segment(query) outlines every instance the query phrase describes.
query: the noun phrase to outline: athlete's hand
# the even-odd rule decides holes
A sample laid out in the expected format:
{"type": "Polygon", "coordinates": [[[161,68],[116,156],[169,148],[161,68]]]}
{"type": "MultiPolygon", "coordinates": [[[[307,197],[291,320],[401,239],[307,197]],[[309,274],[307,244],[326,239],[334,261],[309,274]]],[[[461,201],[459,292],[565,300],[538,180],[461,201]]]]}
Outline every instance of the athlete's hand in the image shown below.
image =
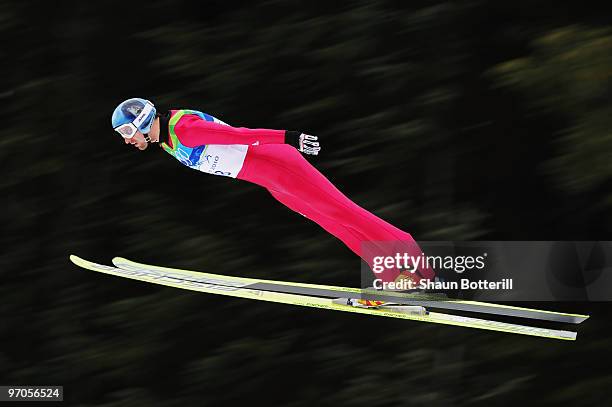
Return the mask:
{"type": "Polygon", "coordinates": [[[318,137],[306,134],[301,132],[295,131],[286,131],[286,143],[292,145],[296,148],[301,152],[305,154],[312,155],[317,155],[321,149],[318,141],[318,137]]]}
{"type": "Polygon", "coordinates": [[[321,149],[320,145],[318,141],[318,137],[302,133],[299,137],[299,145],[298,150],[306,154],[313,155],[317,155],[321,149]]]}

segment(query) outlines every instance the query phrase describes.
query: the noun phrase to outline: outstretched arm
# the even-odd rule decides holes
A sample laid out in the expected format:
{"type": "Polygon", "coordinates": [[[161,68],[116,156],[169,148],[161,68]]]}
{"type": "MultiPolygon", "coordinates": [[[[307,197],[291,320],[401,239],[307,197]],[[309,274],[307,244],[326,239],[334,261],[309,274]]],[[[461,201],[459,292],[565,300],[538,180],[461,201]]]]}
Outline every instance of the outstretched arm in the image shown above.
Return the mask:
{"type": "Polygon", "coordinates": [[[304,154],[317,155],[321,148],[320,148],[317,137],[296,131],[277,130],[267,129],[253,129],[241,127],[236,128],[225,124],[202,120],[198,117],[194,115],[184,115],[175,126],[174,129],[182,144],[188,147],[194,147],[207,144],[230,145],[289,144],[295,147],[304,154]]]}
{"type": "Polygon", "coordinates": [[[185,115],[179,120],[174,129],[182,144],[188,147],[194,147],[207,144],[229,145],[236,144],[248,145],[259,144],[281,144],[285,143],[285,130],[257,129],[252,129],[241,127],[238,128],[223,124],[202,120],[198,116],[192,115],[185,115]]]}

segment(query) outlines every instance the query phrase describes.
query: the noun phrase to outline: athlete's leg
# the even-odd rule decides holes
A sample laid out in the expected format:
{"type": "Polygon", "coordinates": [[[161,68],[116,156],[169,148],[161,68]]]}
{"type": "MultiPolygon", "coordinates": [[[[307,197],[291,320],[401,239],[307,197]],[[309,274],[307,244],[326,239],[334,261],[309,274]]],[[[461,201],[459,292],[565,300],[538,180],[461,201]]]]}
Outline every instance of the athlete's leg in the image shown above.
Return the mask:
{"type": "Polygon", "coordinates": [[[326,218],[302,200],[292,195],[272,190],[269,190],[273,197],[290,209],[300,214],[309,219],[314,220],[324,229],[338,238],[355,253],[359,253],[361,249],[361,244],[365,238],[357,231],[353,230],[334,220],[326,218]]]}
{"type": "MultiPolygon", "coordinates": [[[[277,199],[293,210],[303,214],[343,241],[354,252],[372,265],[372,259],[364,256],[362,242],[377,246],[380,255],[388,255],[392,244],[400,243],[406,252],[413,256],[420,255],[420,249],[409,234],[393,226],[357,205],[344,195],[326,178],[303,158],[295,148],[285,145],[266,144],[258,146],[250,146],[245,163],[245,168],[237,177],[265,187],[270,190],[277,199]],[[380,242],[390,242],[386,245],[381,245],[380,242]]],[[[422,276],[428,278],[433,276],[432,270],[419,270],[422,276]]],[[[384,280],[390,280],[386,274],[384,280]]]]}
{"type": "MultiPolygon", "coordinates": [[[[362,244],[367,241],[370,246],[370,252],[380,255],[393,255],[393,252],[388,248],[389,242],[385,245],[380,242],[368,242],[367,237],[362,235],[359,231],[340,223],[333,219],[329,219],[324,215],[317,211],[303,200],[292,195],[271,190],[269,190],[273,197],[290,209],[314,221],[325,230],[340,240],[351,250],[369,264],[372,269],[373,265],[368,255],[364,256],[362,244]]],[[[381,273],[375,276],[385,282],[394,281],[400,271],[394,268],[387,268],[381,273]]]]}

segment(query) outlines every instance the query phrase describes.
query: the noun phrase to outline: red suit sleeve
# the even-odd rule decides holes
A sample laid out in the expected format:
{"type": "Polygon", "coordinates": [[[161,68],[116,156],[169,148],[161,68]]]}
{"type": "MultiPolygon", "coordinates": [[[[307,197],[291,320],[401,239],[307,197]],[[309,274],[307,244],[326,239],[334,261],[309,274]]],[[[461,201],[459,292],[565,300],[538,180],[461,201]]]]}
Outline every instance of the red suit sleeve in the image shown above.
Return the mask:
{"type": "Polygon", "coordinates": [[[285,144],[285,130],[237,128],[217,123],[204,120],[195,115],[183,115],[175,126],[174,130],[181,143],[188,147],[193,147],[210,144],[225,145],[278,144],[285,144]]]}

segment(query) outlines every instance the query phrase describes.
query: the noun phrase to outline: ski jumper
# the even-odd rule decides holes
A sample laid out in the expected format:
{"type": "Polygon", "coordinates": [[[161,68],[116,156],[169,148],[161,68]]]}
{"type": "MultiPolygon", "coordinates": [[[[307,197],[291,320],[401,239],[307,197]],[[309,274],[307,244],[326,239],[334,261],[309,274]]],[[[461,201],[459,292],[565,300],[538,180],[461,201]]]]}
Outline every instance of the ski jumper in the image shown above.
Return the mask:
{"type": "MultiPolygon", "coordinates": [[[[329,180],[308,162],[296,148],[285,143],[285,130],[253,129],[232,127],[209,115],[195,110],[173,110],[162,122],[160,142],[167,132],[167,141],[160,144],[163,149],[187,166],[210,174],[232,177],[259,185],[267,189],[273,197],[292,210],[315,222],[342,242],[372,267],[372,259],[363,252],[362,243],[369,242],[375,246],[380,242],[401,242],[402,250],[414,256],[421,255],[421,250],[410,234],[395,227],[354,203],[334,186],[329,180]]],[[[387,269],[376,276],[386,282],[394,281],[400,271],[396,269],[387,269]]],[[[415,275],[417,281],[421,278],[433,278],[434,274],[431,269],[420,269],[415,275]]],[[[382,245],[378,255],[391,255],[388,245],[382,245]]]]}

